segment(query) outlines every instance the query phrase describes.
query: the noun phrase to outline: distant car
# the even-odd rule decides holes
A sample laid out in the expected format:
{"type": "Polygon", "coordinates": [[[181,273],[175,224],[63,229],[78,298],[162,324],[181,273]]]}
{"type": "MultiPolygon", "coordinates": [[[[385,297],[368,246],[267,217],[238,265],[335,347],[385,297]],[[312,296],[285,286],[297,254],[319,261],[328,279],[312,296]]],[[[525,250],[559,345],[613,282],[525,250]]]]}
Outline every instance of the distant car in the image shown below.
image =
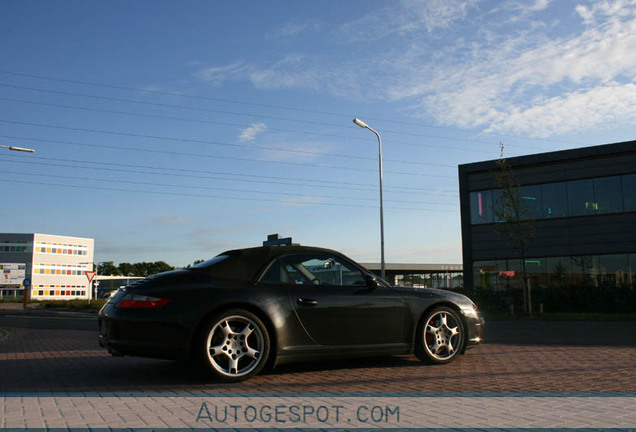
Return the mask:
{"type": "Polygon", "coordinates": [[[338,252],[322,248],[299,246],[266,246],[228,251],[193,267],[152,276],[117,291],[99,313],[100,343],[112,354],[174,359],[194,358],[220,380],[228,382],[242,381],[259,373],[266,364],[271,366],[300,360],[414,354],[425,363],[447,364],[483,339],[483,322],[474,303],[466,296],[443,290],[394,287],[338,252]]]}

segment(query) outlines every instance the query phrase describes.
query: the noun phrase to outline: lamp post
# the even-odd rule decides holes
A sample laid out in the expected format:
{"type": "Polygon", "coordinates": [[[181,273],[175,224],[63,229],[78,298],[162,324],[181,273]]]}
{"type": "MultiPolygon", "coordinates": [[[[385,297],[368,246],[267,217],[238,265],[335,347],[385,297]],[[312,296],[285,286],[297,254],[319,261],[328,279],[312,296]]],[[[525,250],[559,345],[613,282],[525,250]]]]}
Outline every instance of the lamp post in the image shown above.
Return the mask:
{"type": "Polygon", "coordinates": [[[380,226],[381,248],[381,278],[385,280],[385,265],[384,242],[383,198],[383,189],[382,185],[383,181],[382,149],[382,143],[380,134],[361,120],[357,118],[353,119],[353,123],[362,128],[367,129],[371,131],[376,135],[378,140],[379,156],[379,180],[380,202],[380,226]]]}
{"type": "MultiPolygon", "coordinates": [[[[30,286],[30,278],[25,278],[24,286],[23,301],[23,308],[27,308],[30,286]]],[[[25,152],[30,153],[34,153],[35,151],[34,149],[26,148],[19,147],[0,144],[0,148],[6,148],[13,151],[25,152]]]]}
{"type": "Polygon", "coordinates": [[[16,151],[32,153],[36,152],[35,151],[34,149],[18,147],[16,146],[12,146],[4,145],[0,144],[0,147],[10,149],[8,150],[16,151]]]}

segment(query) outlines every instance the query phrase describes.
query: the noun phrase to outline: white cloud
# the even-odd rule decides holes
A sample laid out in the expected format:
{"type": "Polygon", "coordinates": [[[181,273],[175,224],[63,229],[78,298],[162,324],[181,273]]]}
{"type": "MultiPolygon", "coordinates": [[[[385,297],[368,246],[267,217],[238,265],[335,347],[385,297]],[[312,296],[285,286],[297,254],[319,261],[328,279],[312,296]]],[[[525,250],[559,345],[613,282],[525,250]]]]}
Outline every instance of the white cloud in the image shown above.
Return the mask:
{"type": "Polygon", "coordinates": [[[290,22],[278,29],[277,29],[272,33],[273,37],[280,38],[296,38],[301,34],[307,32],[316,32],[320,30],[322,26],[320,22],[316,20],[307,20],[299,22],[297,21],[290,22]]]}
{"type": "Polygon", "coordinates": [[[171,225],[188,223],[192,221],[192,218],[182,215],[174,215],[162,214],[153,221],[161,225],[171,225]]]}
{"type": "Polygon", "coordinates": [[[252,67],[241,61],[238,61],[224,66],[209,67],[198,70],[195,74],[196,77],[203,81],[215,84],[220,84],[232,78],[242,78],[248,71],[252,67]]]}
{"type": "Polygon", "coordinates": [[[239,142],[245,142],[254,141],[258,135],[264,132],[269,128],[263,123],[255,123],[249,127],[242,130],[239,135],[239,142]]]}
{"type": "Polygon", "coordinates": [[[276,162],[306,163],[320,158],[333,149],[333,143],[328,142],[310,141],[302,137],[297,140],[291,140],[275,138],[272,140],[272,144],[267,146],[267,149],[263,149],[260,154],[260,159],[265,161],[276,162]]]}
{"type": "Polygon", "coordinates": [[[256,88],[267,89],[294,88],[310,88],[317,89],[317,83],[321,81],[313,60],[307,58],[307,56],[299,54],[289,54],[268,66],[261,68],[253,68],[249,71],[248,78],[256,88]]]}
{"type": "Polygon", "coordinates": [[[612,17],[616,18],[627,17],[634,12],[629,10],[636,5],[636,1],[632,0],[605,0],[593,2],[590,7],[578,4],[574,10],[584,19],[585,24],[591,25],[605,18],[612,17]]]}
{"type": "Polygon", "coordinates": [[[327,202],[326,198],[315,196],[306,196],[300,195],[294,198],[281,200],[280,199],[279,203],[287,207],[300,207],[320,205],[327,202]]]}
{"type": "Polygon", "coordinates": [[[629,124],[636,122],[636,85],[632,84],[596,87],[586,91],[578,91],[548,99],[539,104],[526,108],[517,108],[500,121],[494,124],[485,132],[513,132],[518,134],[533,135],[544,137],[569,131],[584,131],[589,129],[592,125],[596,128],[610,128],[622,123],[629,124]],[[539,130],[536,125],[542,125],[539,130]]]}
{"type": "Polygon", "coordinates": [[[315,59],[302,54],[289,53],[277,60],[264,65],[259,65],[237,62],[222,66],[204,68],[194,73],[198,79],[218,85],[228,81],[248,80],[256,88],[269,90],[274,89],[292,88],[319,89],[319,83],[328,83],[319,64],[315,59]]]}
{"type": "Polygon", "coordinates": [[[360,18],[344,24],[338,30],[338,37],[350,42],[363,41],[375,41],[396,34],[401,35],[417,33],[423,30],[430,33],[440,28],[447,28],[454,22],[466,18],[468,11],[477,4],[480,0],[403,0],[399,2],[393,2],[387,7],[372,12],[360,18]]]}
{"type": "Polygon", "coordinates": [[[530,10],[535,11],[545,10],[548,7],[552,0],[535,0],[535,3],[529,7],[530,10]]]}
{"type": "MultiPolygon", "coordinates": [[[[393,87],[389,94],[395,99],[420,98],[419,107],[445,124],[463,127],[485,127],[489,131],[509,132],[520,131],[536,136],[565,133],[598,126],[616,117],[633,118],[633,110],[624,98],[617,97],[618,87],[613,82],[633,82],[636,68],[636,13],[632,10],[631,15],[618,18],[613,15],[597,25],[588,27],[580,34],[557,38],[545,43],[541,34],[529,39],[526,33],[503,43],[480,47],[476,50],[472,60],[460,63],[448,62],[437,67],[430,74],[410,77],[404,84],[393,87]],[[593,109],[573,109],[572,102],[584,100],[595,105],[593,109]],[[573,112],[590,116],[582,122],[571,119],[573,112]],[[602,98],[598,102],[593,97],[602,98]]],[[[632,94],[631,87],[627,86],[625,96],[632,94]]]]}
{"type": "MultiPolygon", "coordinates": [[[[394,103],[407,104],[413,115],[428,118],[448,126],[506,132],[523,131],[534,136],[544,136],[580,130],[581,122],[571,120],[574,100],[595,104],[594,109],[575,111],[590,116],[583,123],[592,129],[616,117],[631,119],[630,105],[616,93],[624,86],[625,95],[631,95],[629,84],[636,84],[636,0],[581,1],[577,4],[542,0],[527,2],[511,0],[493,5],[484,0],[405,0],[350,21],[335,30],[331,42],[336,45],[333,55],[291,52],[265,64],[233,63],[200,71],[199,77],[217,84],[230,79],[249,80],[255,88],[271,90],[289,88],[328,92],[344,98],[385,100],[394,103]],[[598,104],[592,97],[601,98],[598,104]]],[[[259,131],[245,130],[243,140],[251,140],[259,131]]],[[[289,27],[290,34],[298,35],[302,29],[289,27]]]]}

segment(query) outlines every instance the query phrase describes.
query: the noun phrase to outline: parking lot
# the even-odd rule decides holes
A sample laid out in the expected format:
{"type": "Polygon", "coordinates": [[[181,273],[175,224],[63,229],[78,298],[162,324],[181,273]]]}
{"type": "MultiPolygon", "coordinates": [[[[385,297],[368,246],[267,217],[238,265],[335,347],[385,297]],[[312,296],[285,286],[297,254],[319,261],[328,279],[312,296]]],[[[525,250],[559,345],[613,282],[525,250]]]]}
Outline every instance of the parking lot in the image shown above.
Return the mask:
{"type": "Polygon", "coordinates": [[[487,323],[487,341],[446,366],[426,366],[412,356],[286,365],[239,384],[222,384],[203,377],[184,363],[140,358],[112,357],[97,343],[96,316],[90,313],[9,310],[1,308],[0,321],[0,429],[20,430],[49,428],[78,429],[207,429],[336,428],[343,430],[358,428],[494,428],[498,429],[541,428],[633,428],[636,424],[634,397],[636,390],[636,322],[598,322],[495,321],[487,323]]]}
{"type": "Polygon", "coordinates": [[[112,357],[98,345],[91,315],[28,316],[3,310],[0,319],[0,392],[244,392],[267,393],[330,392],[377,393],[481,393],[485,392],[558,393],[636,393],[636,322],[574,322],[502,321],[488,323],[486,343],[473,349],[453,363],[443,366],[424,366],[413,356],[286,365],[240,384],[221,384],[201,376],[184,363],[140,358],[112,357]]]}

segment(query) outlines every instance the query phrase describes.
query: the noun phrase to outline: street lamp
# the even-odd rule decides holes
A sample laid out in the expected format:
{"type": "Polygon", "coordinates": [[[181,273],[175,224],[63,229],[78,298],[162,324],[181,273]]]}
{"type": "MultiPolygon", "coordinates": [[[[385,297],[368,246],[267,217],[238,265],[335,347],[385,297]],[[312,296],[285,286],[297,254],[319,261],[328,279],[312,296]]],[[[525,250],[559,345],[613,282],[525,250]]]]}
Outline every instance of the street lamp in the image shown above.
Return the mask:
{"type": "MultiPolygon", "coordinates": [[[[33,149],[25,148],[14,146],[4,145],[0,144],[0,148],[6,148],[13,151],[17,151],[24,152],[33,153],[36,151],[33,149]]],[[[26,282],[28,279],[25,278],[24,288],[23,301],[23,308],[27,308],[29,293],[28,294],[29,288],[29,287],[26,282]]]]}
{"type": "Polygon", "coordinates": [[[35,151],[34,149],[24,148],[21,147],[4,145],[0,144],[0,147],[9,149],[10,150],[23,152],[34,153],[35,151]]]}
{"type": "Polygon", "coordinates": [[[382,184],[383,180],[382,155],[382,143],[380,134],[361,120],[357,118],[353,119],[353,123],[362,128],[367,129],[371,131],[376,135],[378,139],[379,157],[379,179],[380,201],[380,225],[381,247],[381,278],[385,280],[385,265],[384,242],[383,200],[383,189],[382,184]]]}

